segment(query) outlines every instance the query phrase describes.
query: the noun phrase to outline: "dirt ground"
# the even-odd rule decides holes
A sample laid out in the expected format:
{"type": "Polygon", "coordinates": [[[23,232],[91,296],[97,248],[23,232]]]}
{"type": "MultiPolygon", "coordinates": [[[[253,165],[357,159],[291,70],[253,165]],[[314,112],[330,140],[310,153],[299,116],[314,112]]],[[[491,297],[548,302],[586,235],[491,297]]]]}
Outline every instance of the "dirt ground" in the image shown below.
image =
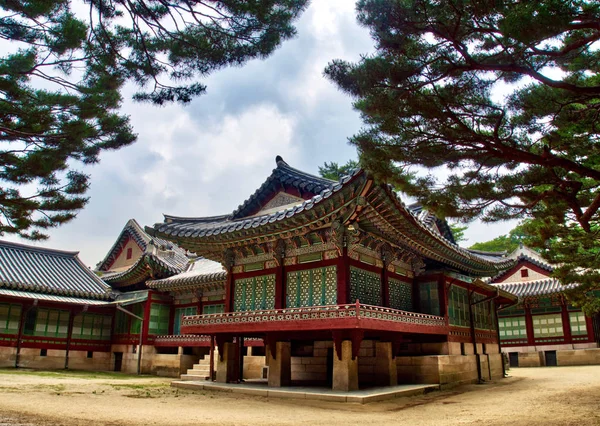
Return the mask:
{"type": "Polygon", "coordinates": [[[470,385],[420,396],[362,405],[358,404],[268,398],[207,391],[192,392],[170,388],[170,379],[95,373],[64,373],[0,370],[0,425],[144,425],[196,425],[200,424],[223,425],[332,425],[343,424],[378,425],[393,424],[422,425],[600,425],[600,366],[568,367],[512,369],[509,378],[481,385],[470,385]]]}

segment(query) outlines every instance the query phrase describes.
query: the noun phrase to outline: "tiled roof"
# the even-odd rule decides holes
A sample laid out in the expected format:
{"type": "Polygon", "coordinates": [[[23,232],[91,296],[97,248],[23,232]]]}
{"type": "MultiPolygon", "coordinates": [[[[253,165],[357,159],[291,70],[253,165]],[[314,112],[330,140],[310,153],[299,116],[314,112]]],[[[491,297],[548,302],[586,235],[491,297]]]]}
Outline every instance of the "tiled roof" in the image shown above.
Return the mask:
{"type": "Polygon", "coordinates": [[[97,266],[103,280],[111,284],[126,284],[143,281],[150,277],[151,273],[146,266],[153,268],[153,272],[163,275],[173,275],[184,271],[188,264],[189,260],[186,250],[182,249],[173,243],[164,239],[150,237],[134,219],[130,219],[121,232],[115,243],[105,258],[97,266]],[[130,238],[135,241],[144,253],[136,262],[124,271],[112,272],[107,270],[130,238]]]}
{"type": "MultiPolygon", "coordinates": [[[[327,199],[342,188],[350,179],[361,170],[356,170],[353,175],[344,176],[339,182],[327,181],[332,185],[326,187],[319,194],[292,207],[272,213],[236,219],[236,214],[246,203],[241,206],[233,214],[229,215],[198,218],[184,218],[165,215],[165,223],[159,223],[154,225],[154,230],[169,237],[189,237],[196,238],[228,233],[238,231],[244,229],[256,228],[265,224],[283,220],[300,213],[305,210],[310,210],[317,204],[327,199]]],[[[287,166],[286,169],[296,170],[287,166]]],[[[278,169],[282,163],[278,162],[278,169]]],[[[294,182],[301,182],[300,178],[294,182]]]]}
{"type": "Polygon", "coordinates": [[[81,305],[92,305],[96,306],[101,305],[110,305],[111,301],[105,300],[91,299],[66,296],[58,296],[50,294],[45,294],[15,290],[3,288],[0,288],[0,295],[5,296],[29,299],[42,300],[47,301],[81,305]]]}
{"type": "Polygon", "coordinates": [[[198,258],[189,264],[188,268],[185,272],[160,280],[152,280],[147,282],[147,287],[162,290],[179,289],[183,287],[191,287],[208,283],[221,283],[226,280],[227,273],[220,263],[204,258],[198,258]]]}
{"type": "Polygon", "coordinates": [[[526,246],[522,244],[506,257],[512,258],[518,261],[527,261],[537,266],[550,272],[554,271],[554,266],[546,261],[540,254],[526,246]]]}
{"type": "MultiPolygon", "coordinates": [[[[219,243],[227,240],[228,244],[238,238],[260,237],[261,233],[270,231],[284,232],[288,229],[295,229],[304,220],[321,220],[308,218],[321,208],[330,212],[336,209],[340,209],[361,191],[366,191],[364,198],[376,199],[375,205],[386,204],[385,211],[373,215],[374,220],[383,220],[387,221],[383,226],[396,238],[399,244],[408,244],[422,255],[469,271],[479,275],[492,275],[515,264],[513,259],[483,257],[458,246],[422,221],[404,205],[392,187],[385,185],[370,184],[372,179],[362,170],[358,169],[336,182],[329,181],[323,182],[324,189],[316,195],[295,205],[282,207],[282,210],[249,217],[238,218],[234,217],[240,209],[228,216],[219,216],[207,218],[183,218],[165,215],[165,222],[156,224],[151,228],[145,228],[152,234],[175,241],[182,246],[204,255],[202,243],[210,241],[211,249],[215,249],[219,243]]],[[[289,173],[298,173],[297,184],[301,186],[306,174],[302,174],[278,159],[277,168],[289,173]]]]}
{"type": "Polygon", "coordinates": [[[291,167],[285,162],[281,156],[276,156],[276,167],[272,173],[258,189],[232,213],[231,218],[238,219],[247,216],[257,210],[267,198],[282,187],[291,187],[295,188],[302,194],[316,195],[327,188],[331,189],[336,182],[328,179],[306,173],[291,167]]]}
{"type": "Polygon", "coordinates": [[[572,284],[564,286],[559,282],[561,281],[552,278],[543,279],[530,281],[505,283],[494,283],[491,285],[498,287],[503,290],[513,294],[520,298],[536,296],[548,295],[557,293],[577,287],[577,284],[572,284]]]}
{"type": "Polygon", "coordinates": [[[423,208],[421,204],[416,203],[408,206],[407,205],[407,209],[417,217],[420,221],[426,225],[433,231],[441,234],[445,238],[452,243],[456,244],[454,237],[447,221],[439,218],[428,210],[423,208]]]}
{"type": "Polygon", "coordinates": [[[87,267],[78,257],[78,252],[70,252],[30,246],[0,240],[0,288],[56,295],[61,296],[80,297],[106,300],[110,299],[110,288],[87,267]]]}

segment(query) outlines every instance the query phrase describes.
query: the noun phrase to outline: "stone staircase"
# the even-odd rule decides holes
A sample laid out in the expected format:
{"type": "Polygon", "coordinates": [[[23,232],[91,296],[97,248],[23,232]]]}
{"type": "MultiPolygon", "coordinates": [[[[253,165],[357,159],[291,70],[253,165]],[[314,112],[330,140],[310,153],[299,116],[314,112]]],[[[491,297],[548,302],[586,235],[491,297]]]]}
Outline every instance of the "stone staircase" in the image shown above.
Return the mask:
{"type": "MultiPolygon", "coordinates": [[[[205,381],[210,379],[210,355],[206,355],[196,364],[194,364],[192,369],[188,369],[186,374],[182,374],[180,377],[180,380],[185,381],[205,381]]],[[[216,361],[218,354],[216,349],[214,355],[216,361]]]]}

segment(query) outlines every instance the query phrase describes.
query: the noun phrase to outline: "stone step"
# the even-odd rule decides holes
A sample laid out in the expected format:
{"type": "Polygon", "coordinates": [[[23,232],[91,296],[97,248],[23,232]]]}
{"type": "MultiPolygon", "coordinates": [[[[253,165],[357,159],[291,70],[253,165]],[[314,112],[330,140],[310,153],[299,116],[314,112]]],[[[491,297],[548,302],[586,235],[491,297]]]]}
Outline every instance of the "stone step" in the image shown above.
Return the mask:
{"type": "Polygon", "coordinates": [[[205,375],[199,375],[183,374],[180,376],[180,380],[185,381],[204,381],[209,380],[209,375],[208,373],[205,375]]]}
{"type": "Polygon", "coordinates": [[[204,374],[208,375],[210,371],[210,368],[206,367],[208,368],[197,368],[189,369],[187,370],[187,374],[191,374],[192,375],[196,374],[199,375],[204,374]]]}

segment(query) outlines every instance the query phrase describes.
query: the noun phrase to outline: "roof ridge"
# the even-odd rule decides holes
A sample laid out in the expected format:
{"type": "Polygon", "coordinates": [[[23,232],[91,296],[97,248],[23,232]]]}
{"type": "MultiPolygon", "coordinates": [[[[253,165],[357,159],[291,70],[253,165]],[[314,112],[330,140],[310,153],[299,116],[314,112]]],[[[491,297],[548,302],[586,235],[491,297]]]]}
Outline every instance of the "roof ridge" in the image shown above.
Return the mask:
{"type": "Polygon", "coordinates": [[[43,253],[61,255],[72,257],[75,257],[81,252],[77,251],[71,251],[42,247],[34,246],[21,243],[18,243],[5,240],[0,240],[0,246],[2,245],[17,249],[35,251],[43,253]]]}

